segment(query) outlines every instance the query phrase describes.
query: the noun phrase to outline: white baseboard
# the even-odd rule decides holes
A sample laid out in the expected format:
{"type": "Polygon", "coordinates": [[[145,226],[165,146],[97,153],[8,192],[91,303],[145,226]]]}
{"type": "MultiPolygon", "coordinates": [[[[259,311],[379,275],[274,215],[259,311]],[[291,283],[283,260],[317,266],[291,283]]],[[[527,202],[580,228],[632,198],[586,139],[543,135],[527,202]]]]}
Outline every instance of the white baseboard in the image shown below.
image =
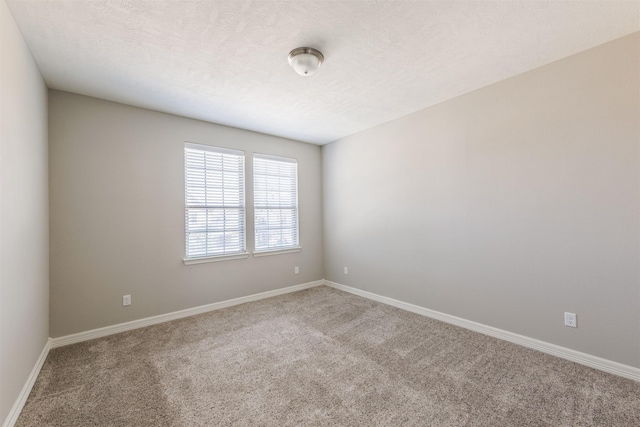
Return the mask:
{"type": "Polygon", "coordinates": [[[73,334],[52,339],[51,348],[55,348],[89,340],[149,326],[191,316],[225,308],[245,303],[259,300],[323,285],[323,280],[296,285],[274,290],[228,300],[205,305],[169,313],[123,323],[73,334]]]}
{"type": "Polygon", "coordinates": [[[13,427],[15,424],[22,410],[33,387],[48,354],[51,347],[51,338],[48,338],[46,343],[32,370],[15,402],[3,424],[1,425],[4,427],[13,427]]]}
{"type": "Polygon", "coordinates": [[[546,342],[496,328],[408,303],[333,282],[325,280],[324,284],[328,286],[408,311],[461,327],[493,337],[539,351],[625,378],[640,381],[640,368],[630,366],[546,342]]]}

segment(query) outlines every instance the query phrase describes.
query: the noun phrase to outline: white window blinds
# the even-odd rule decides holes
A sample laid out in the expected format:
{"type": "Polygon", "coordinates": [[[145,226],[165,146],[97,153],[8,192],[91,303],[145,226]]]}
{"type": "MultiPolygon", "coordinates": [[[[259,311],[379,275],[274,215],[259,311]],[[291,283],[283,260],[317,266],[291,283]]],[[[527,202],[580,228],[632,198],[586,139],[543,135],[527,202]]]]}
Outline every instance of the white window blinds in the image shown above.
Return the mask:
{"type": "Polygon", "coordinates": [[[297,167],[297,160],[264,155],[254,154],[253,161],[255,228],[255,252],[278,250],[298,247],[299,243],[298,230],[297,167]]]}
{"type": "Polygon", "coordinates": [[[185,143],[185,206],[186,258],[195,258],[244,253],[246,249],[245,229],[244,152],[195,144],[185,143]]]}

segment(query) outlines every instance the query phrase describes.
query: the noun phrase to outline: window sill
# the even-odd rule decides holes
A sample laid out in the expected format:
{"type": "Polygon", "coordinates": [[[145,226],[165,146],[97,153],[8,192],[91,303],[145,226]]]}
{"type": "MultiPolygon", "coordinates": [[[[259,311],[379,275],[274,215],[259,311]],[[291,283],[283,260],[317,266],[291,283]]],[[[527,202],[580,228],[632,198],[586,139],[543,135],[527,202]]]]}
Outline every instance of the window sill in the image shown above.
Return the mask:
{"type": "Polygon", "coordinates": [[[285,249],[271,250],[267,251],[255,252],[253,254],[254,257],[259,257],[275,255],[300,252],[302,248],[299,245],[298,247],[285,249]]]}
{"type": "Polygon", "coordinates": [[[239,259],[243,259],[247,258],[249,254],[247,251],[243,253],[234,254],[215,256],[195,258],[186,258],[182,260],[185,265],[190,265],[206,263],[223,261],[239,259]]]}

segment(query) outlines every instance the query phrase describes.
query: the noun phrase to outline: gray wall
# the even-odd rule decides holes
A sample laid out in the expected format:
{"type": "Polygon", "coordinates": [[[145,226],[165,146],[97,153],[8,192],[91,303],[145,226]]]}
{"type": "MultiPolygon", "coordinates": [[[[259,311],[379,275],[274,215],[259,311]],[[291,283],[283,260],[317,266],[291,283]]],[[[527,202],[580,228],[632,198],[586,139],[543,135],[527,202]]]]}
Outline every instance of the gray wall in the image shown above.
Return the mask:
{"type": "Polygon", "coordinates": [[[640,201],[639,170],[640,110],[639,68],[640,36],[636,33],[455,99],[390,122],[323,147],[325,278],[337,282],[640,368],[640,266],[639,259],[640,201]],[[578,329],[563,327],[563,311],[578,313],[578,329]],[[343,275],[343,266],[349,266],[349,275],[343,275]]]}
{"type": "Polygon", "coordinates": [[[284,287],[322,279],[321,152],[317,146],[165,114],[83,96],[52,90],[49,94],[51,270],[51,336],[56,337],[284,287]],[[254,151],[298,159],[299,172],[299,204],[301,252],[262,257],[186,266],[182,262],[184,255],[184,182],[183,153],[184,141],[244,150],[246,155],[247,247],[253,249],[251,156],[254,151]],[[123,294],[131,294],[133,303],[128,307],[121,306],[123,294]],[[300,275],[294,275],[294,266],[300,266],[300,275]]]}
{"type": "Polygon", "coordinates": [[[48,312],[49,283],[48,254],[47,118],[47,91],[38,69],[4,0],[0,0],[0,147],[0,424],[4,421],[18,396],[46,343],[49,335],[48,312]]]}

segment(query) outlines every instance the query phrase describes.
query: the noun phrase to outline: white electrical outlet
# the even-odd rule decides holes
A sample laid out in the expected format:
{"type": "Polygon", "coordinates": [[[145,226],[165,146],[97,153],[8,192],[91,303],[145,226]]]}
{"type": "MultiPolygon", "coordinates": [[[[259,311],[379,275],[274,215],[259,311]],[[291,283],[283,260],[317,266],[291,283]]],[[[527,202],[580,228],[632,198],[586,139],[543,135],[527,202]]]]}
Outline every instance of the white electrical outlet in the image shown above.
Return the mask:
{"type": "Polygon", "coordinates": [[[348,267],[344,267],[344,274],[347,275],[349,274],[348,269],[348,267]]]}
{"type": "Polygon", "coordinates": [[[577,315],[574,313],[565,312],[564,315],[564,322],[565,326],[567,326],[575,328],[577,327],[577,315]]]}
{"type": "Polygon", "coordinates": [[[131,295],[124,295],[122,299],[122,302],[123,306],[127,306],[131,305],[131,295]]]}
{"type": "Polygon", "coordinates": [[[294,274],[299,274],[299,267],[297,266],[295,267],[294,268],[294,274]]]}

